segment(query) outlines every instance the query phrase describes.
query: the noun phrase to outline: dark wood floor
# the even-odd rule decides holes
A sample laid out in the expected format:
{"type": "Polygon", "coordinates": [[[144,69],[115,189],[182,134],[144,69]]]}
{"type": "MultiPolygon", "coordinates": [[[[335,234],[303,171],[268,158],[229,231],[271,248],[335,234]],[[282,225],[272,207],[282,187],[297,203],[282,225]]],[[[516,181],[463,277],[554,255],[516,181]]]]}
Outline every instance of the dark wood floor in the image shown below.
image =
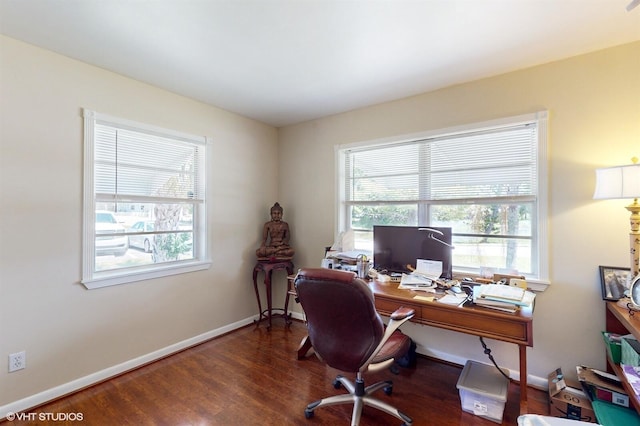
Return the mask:
{"type": "MultiPolygon", "coordinates": [[[[284,328],[281,320],[274,320],[272,330],[253,326],[246,327],[35,409],[30,413],[81,413],[84,421],[67,424],[107,425],[349,425],[351,406],[335,406],[319,408],[312,419],[305,419],[304,410],[307,404],[323,397],[345,391],[333,389],[332,382],[337,372],[313,356],[301,361],[296,360],[296,350],[306,331],[304,324],[295,321],[289,329],[284,328]]],[[[365,376],[367,383],[390,378],[394,381],[393,395],[389,396],[380,391],[377,397],[394,405],[414,419],[414,425],[451,425],[490,426],[496,423],[462,411],[456,383],[462,368],[419,357],[415,368],[401,368],[398,375],[391,374],[388,370],[365,376]]],[[[515,425],[519,414],[519,389],[516,383],[511,383],[502,425],[515,425]]],[[[366,406],[360,425],[401,425],[399,420],[366,406]]],[[[546,392],[529,388],[529,413],[548,414],[546,392]]],[[[16,421],[8,424],[47,424],[16,421]]],[[[66,424],[57,420],[56,425],[66,424]]]]}

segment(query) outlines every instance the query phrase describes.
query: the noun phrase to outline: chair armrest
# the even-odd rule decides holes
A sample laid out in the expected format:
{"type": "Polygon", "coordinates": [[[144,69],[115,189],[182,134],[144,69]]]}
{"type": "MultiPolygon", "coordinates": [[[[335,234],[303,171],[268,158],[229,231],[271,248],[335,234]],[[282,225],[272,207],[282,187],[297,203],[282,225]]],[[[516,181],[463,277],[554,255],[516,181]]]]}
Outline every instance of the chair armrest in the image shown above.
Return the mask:
{"type": "MultiPolygon", "coordinates": [[[[385,329],[384,334],[378,346],[372,353],[370,357],[361,367],[359,371],[362,372],[369,370],[372,361],[377,356],[381,349],[398,328],[413,317],[415,313],[414,309],[401,307],[391,314],[390,320],[385,329]]],[[[377,364],[372,367],[372,371],[377,370],[378,368],[377,364]]]]}
{"type": "Polygon", "coordinates": [[[390,318],[393,320],[402,320],[408,317],[412,317],[415,313],[415,310],[410,308],[400,307],[395,311],[391,314],[390,318]]]}

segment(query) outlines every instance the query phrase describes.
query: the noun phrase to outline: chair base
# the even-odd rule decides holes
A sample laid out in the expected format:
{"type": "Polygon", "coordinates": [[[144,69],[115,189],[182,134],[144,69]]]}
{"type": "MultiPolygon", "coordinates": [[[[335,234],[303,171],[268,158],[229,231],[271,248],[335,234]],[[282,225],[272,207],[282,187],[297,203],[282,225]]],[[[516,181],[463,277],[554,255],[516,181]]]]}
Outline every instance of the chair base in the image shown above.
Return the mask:
{"type": "Polygon", "coordinates": [[[305,410],[305,417],[309,418],[313,417],[315,409],[325,406],[344,404],[354,404],[352,415],[351,426],[358,426],[360,421],[362,410],[365,405],[373,407],[389,414],[403,421],[403,426],[411,426],[413,422],[412,419],[394,407],[386,403],[371,396],[372,393],[380,389],[384,389],[384,392],[389,396],[392,392],[393,382],[388,380],[376,383],[365,388],[363,379],[359,376],[354,383],[339,374],[334,381],[333,384],[336,389],[343,387],[350,393],[328,397],[309,404],[305,410]]]}

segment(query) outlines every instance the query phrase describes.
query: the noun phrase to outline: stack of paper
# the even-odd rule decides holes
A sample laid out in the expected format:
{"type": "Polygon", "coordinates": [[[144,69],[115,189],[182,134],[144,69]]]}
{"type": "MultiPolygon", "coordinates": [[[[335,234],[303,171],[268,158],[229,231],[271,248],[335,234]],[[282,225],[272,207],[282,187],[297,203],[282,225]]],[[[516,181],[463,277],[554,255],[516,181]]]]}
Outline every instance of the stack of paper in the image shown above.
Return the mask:
{"type": "Polygon", "coordinates": [[[421,274],[411,273],[413,274],[402,274],[400,284],[398,288],[403,289],[420,290],[430,292],[434,292],[437,285],[432,279],[421,274]]]}
{"type": "Polygon", "coordinates": [[[444,303],[450,305],[459,306],[466,302],[466,294],[463,293],[462,295],[457,295],[447,294],[437,299],[437,302],[442,303],[444,303]]]}
{"type": "Polygon", "coordinates": [[[484,284],[475,287],[473,293],[473,302],[478,305],[484,306],[509,312],[514,312],[521,307],[528,307],[532,305],[536,294],[519,287],[496,284],[484,284]]]}

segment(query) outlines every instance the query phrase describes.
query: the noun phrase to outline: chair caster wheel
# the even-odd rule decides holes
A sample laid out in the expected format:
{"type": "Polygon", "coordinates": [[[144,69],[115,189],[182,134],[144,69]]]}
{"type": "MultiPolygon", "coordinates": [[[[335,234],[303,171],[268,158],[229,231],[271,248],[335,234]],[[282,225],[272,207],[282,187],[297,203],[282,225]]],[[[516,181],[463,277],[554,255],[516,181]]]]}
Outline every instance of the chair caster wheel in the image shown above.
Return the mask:
{"type": "Polygon", "coordinates": [[[392,392],[393,387],[390,385],[385,387],[384,386],[383,390],[386,395],[389,396],[393,393],[392,392]]]}
{"type": "Polygon", "coordinates": [[[333,383],[332,384],[335,390],[336,389],[340,389],[342,388],[342,384],[338,379],[334,379],[333,383]]]}
{"type": "Polygon", "coordinates": [[[306,419],[310,419],[314,417],[314,411],[312,410],[305,410],[305,417],[306,419]]]}

